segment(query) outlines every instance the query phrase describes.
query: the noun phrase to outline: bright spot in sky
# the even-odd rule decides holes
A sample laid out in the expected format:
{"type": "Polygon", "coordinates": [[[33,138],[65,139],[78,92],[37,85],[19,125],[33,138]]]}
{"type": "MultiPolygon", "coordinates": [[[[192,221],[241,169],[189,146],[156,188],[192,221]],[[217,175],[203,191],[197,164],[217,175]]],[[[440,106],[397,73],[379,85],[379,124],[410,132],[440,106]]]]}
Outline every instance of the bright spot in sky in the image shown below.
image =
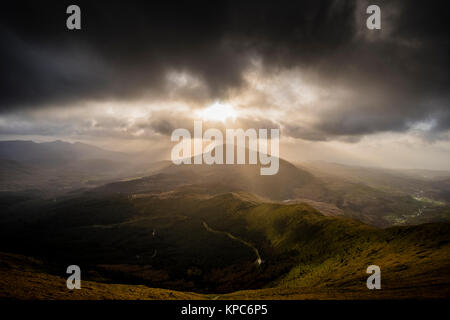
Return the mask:
{"type": "Polygon", "coordinates": [[[199,111],[199,116],[205,121],[220,121],[224,122],[228,119],[236,119],[237,115],[237,113],[230,104],[215,102],[215,103],[199,111]]]}

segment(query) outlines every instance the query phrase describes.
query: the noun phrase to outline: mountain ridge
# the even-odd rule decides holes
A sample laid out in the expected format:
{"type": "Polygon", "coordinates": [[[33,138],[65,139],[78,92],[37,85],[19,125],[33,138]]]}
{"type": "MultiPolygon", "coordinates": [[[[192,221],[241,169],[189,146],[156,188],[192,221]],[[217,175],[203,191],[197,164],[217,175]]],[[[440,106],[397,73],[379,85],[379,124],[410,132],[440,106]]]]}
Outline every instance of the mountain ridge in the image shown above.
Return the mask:
{"type": "MultiPolygon", "coordinates": [[[[22,218],[17,217],[19,224],[2,230],[2,235],[15,243],[19,240],[28,246],[28,252],[39,254],[36,248],[46,248],[40,254],[52,261],[50,253],[54,252],[64,265],[65,258],[60,250],[68,246],[72,248],[67,260],[77,256],[77,262],[95,276],[88,276],[87,281],[112,282],[126,284],[144,284],[149,287],[201,293],[203,298],[217,296],[221,299],[268,299],[313,297],[326,299],[347,298],[388,298],[448,297],[450,257],[450,224],[444,223],[382,229],[375,228],[345,217],[328,217],[306,204],[285,204],[261,201],[247,193],[230,192],[209,196],[183,191],[146,195],[135,199],[122,195],[110,204],[107,199],[74,199],[69,202],[45,208],[46,214],[24,229],[19,225],[22,218]],[[382,268],[382,293],[369,292],[365,286],[366,268],[373,263],[382,268]],[[262,262],[260,266],[255,265],[255,252],[224,235],[212,233],[204,228],[202,221],[216,231],[227,232],[253,246],[260,252],[262,262]],[[110,216],[110,207],[123,212],[127,207],[130,213],[110,216]],[[33,249],[26,238],[33,239],[33,249]],[[88,243],[97,243],[91,248],[88,243]],[[41,230],[32,234],[30,230],[41,230]]],[[[27,252],[16,246],[15,251],[27,252]]]]}

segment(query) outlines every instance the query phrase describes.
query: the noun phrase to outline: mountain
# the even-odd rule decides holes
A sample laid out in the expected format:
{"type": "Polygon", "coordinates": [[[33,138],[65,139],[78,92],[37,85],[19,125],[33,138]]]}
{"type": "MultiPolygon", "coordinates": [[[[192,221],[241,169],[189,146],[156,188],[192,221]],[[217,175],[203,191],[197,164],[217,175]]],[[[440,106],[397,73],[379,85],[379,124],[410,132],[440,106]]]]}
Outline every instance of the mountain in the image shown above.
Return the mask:
{"type": "Polygon", "coordinates": [[[26,205],[5,207],[1,216],[1,252],[17,252],[45,259],[49,265],[44,272],[51,275],[61,274],[68,263],[82,266],[88,285],[96,290],[92,282],[134,285],[144,285],[148,287],[203,293],[202,297],[219,297],[224,299],[263,298],[271,299],[300,298],[445,298],[450,296],[450,224],[445,223],[383,229],[374,228],[345,217],[328,217],[306,204],[285,204],[263,201],[259,197],[246,193],[227,193],[208,195],[184,191],[130,197],[126,195],[109,196],[88,194],[55,202],[42,203],[32,214],[25,212],[26,205]],[[382,291],[370,291],[365,287],[366,269],[371,264],[380,265],[382,272],[382,291]]]}
{"type": "Polygon", "coordinates": [[[450,204],[449,200],[450,190],[449,178],[446,178],[450,172],[423,170],[397,170],[380,168],[345,166],[347,165],[321,162],[304,163],[299,166],[312,173],[322,184],[322,188],[317,188],[310,192],[304,189],[300,192],[301,197],[334,204],[343,211],[346,216],[355,218],[366,223],[381,227],[443,221],[450,221],[450,204]]]}
{"type": "Polygon", "coordinates": [[[324,178],[333,177],[356,183],[363,183],[368,186],[388,192],[430,197],[436,200],[448,200],[443,198],[441,192],[443,187],[450,192],[450,187],[446,186],[437,186],[435,185],[441,181],[445,181],[450,179],[450,172],[439,170],[416,170],[392,169],[368,167],[349,166],[335,163],[319,162],[313,163],[305,163],[301,165],[317,176],[324,178]]]}
{"type": "Polygon", "coordinates": [[[72,298],[146,298],[151,297],[244,299],[249,298],[283,299],[288,298],[338,299],[351,298],[445,298],[450,296],[450,209],[445,197],[449,184],[445,174],[408,172],[370,168],[349,167],[330,164],[294,165],[280,158],[278,175],[260,176],[260,165],[175,165],[168,161],[139,165],[132,161],[118,161],[100,158],[110,153],[94,147],[57,142],[48,144],[32,144],[31,148],[39,148],[33,161],[22,156],[27,152],[8,150],[10,158],[1,160],[0,199],[0,273],[4,286],[0,291],[0,297],[29,298],[71,298],[64,289],[65,268],[74,262],[83,268],[83,280],[92,293],[74,294],[72,298]],[[381,266],[383,291],[368,291],[365,285],[367,266],[373,264],[381,266]],[[71,159],[53,163],[48,158],[64,152],[72,155],[71,159]],[[31,280],[34,271],[40,276],[31,280]]]}
{"type": "Polygon", "coordinates": [[[279,173],[271,176],[260,176],[261,165],[176,165],[168,161],[150,162],[148,157],[142,158],[104,150],[80,143],[69,143],[58,141],[47,143],[38,143],[23,141],[0,142],[0,154],[10,159],[0,159],[0,191],[11,192],[38,191],[45,197],[59,197],[70,192],[79,192],[89,188],[93,192],[110,194],[121,193],[129,195],[177,190],[194,190],[198,193],[213,194],[224,192],[250,192],[267,200],[288,203],[307,203],[327,215],[341,215],[357,219],[374,226],[383,227],[443,221],[450,221],[450,185],[446,173],[427,170],[401,170],[355,167],[320,162],[295,165],[279,158],[279,173]]]}
{"type": "Polygon", "coordinates": [[[219,165],[193,164],[169,165],[149,176],[124,182],[116,182],[102,186],[94,191],[109,193],[140,194],[177,190],[188,190],[210,194],[225,192],[251,192],[267,200],[288,203],[307,203],[328,215],[342,215],[356,219],[374,226],[387,227],[392,225],[413,224],[437,221],[450,221],[450,207],[445,200],[447,186],[444,180],[421,181],[417,183],[417,178],[412,178],[393,172],[381,174],[374,170],[350,167],[344,167],[345,171],[338,166],[322,165],[296,166],[280,158],[279,172],[274,176],[260,176],[260,165],[219,165]]]}
{"type": "Polygon", "coordinates": [[[108,160],[113,160],[117,161],[126,159],[126,155],[118,152],[107,151],[97,147],[78,142],[74,143],[65,142],[59,141],[38,143],[31,141],[0,141],[0,159],[9,160],[27,164],[37,165],[52,166],[65,164],[76,161],[83,160],[101,159],[108,160]]]}
{"type": "Polygon", "coordinates": [[[147,175],[166,166],[165,162],[152,163],[144,159],[135,159],[127,154],[105,150],[94,146],[77,142],[71,143],[60,141],[37,143],[30,141],[0,141],[0,191],[14,192],[28,190],[38,190],[45,196],[56,196],[82,188],[90,188],[114,181],[147,175]]]}
{"type": "Polygon", "coordinates": [[[176,165],[172,164],[164,168],[151,176],[131,181],[109,184],[100,189],[109,192],[138,193],[154,191],[166,191],[181,187],[194,187],[201,188],[208,192],[241,191],[251,192],[263,197],[274,200],[284,200],[292,197],[296,188],[301,187],[305,187],[316,183],[315,177],[306,171],[298,168],[284,160],[280,159],[280,166],[278,174],[269,176],[262,176],[260,173],[260,165],[219,165],[215,164],[211,165],[202,164],[196,165],[176,165]]]}

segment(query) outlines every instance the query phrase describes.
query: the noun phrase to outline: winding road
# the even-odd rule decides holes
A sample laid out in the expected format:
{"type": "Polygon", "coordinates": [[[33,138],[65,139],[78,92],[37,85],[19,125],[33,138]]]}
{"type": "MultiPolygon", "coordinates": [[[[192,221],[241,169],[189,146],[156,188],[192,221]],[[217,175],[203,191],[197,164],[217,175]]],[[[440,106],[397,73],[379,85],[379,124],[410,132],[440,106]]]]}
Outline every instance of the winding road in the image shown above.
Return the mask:
{"type": "Polygon", "coordinates": [[[216,230],[212,228],[204,221],[202,223],[205,229],[210,232],[218,234],[223,234],[227,236],[231,239],[237,241],[238,241],[252,249],[254,251],[257,258],[255,262],[258,266],[262,264],[263,261],[261,257],[257,248],[255,247],[250,243],[237,237],[230,233],[229,232],[216,230]]]}

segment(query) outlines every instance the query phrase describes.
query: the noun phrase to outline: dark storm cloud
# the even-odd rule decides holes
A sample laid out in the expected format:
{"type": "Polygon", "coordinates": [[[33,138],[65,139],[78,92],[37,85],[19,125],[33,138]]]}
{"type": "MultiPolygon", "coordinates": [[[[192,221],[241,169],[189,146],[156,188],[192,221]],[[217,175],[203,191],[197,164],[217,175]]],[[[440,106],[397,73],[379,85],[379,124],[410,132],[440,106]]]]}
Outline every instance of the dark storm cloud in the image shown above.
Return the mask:
{"type": "Polygon", "coordinates": [[[150,2],[113,2],[109,1],[77,2],[82,10],[82,31],[68,31],[65,26],[65,9],[69,3],[40,3],[34,2],[6,5],[1,14],[1,83],[3,90],[0,100],[3,109],[10,107],[30,107],[51,103],[63,103],[92,98],[111,97],[125,99],[164,88],[164,77],[167,70],[176,69],[191,72],[208,81],[208,91],[214,96],[219,95],[227,86],[240,84],[240,75],[245,63],[245,57],[224,41],[223,24],[225,9],[202,2],[197,9],[192,1],[181,4],[154,4],[150,2]]]}
{"type": "MultiPolygon", "coordinates": [[[[433,118],[435,123],[432,129],[438,132],[449,130],[449,42],[446,28],[448,11],[443,2],[376,1],[382,10],[382,31],[370,31],[365,28],[367,1],[214,1],[154,2],[76,1],[82,11],[82,31],[68,31],[65,26],[65,9],[71,2],[20,1],[3,4],[0,16],[0,109],[5,113],[51,105],[65,105],[94,99],[133,99],[148,95],[153,97],[205,101],[227,97],[230,88],[245,88],[244,74],[255,58],[260,59],[266,75],[270,75],[282,69],[295,67],[314,76],[315,85],[330,89],[329,101],[319,101],[315,115],[317,120],[308,126],[285,119],[284,130],[286,135],[309,140],[324,140],[340,136],[350,137],[379,132],[408,130],[411,124],[433,118]],[[167,85],[167,74],[174,70],[194,76],[203,85],[193,88],[175,90],[167,85]],[[332,95],[335,87],[353,91],[344,97],[332,95]]],[[[173,124],[156,119],[152,125],[157,132],[166,133],[173,124]]]]}
{"type": "Polygon", "coordinates": [[[230,2],[194,1],[154,3],[146,2],[113,2],[109,1],[77,2],[82,10],[82,31],[68,31],[65,26],[65,9],[70,2],[51,3],[26,1],[19,4],[6,4],[1,12],[2,70],[1,85],[8,89],[3,92],[0,102],[3,109],[16,106],[22,107],[106,96],[111,96],[125,99],[150,91],[156,92],[163,87],[164,75],[167,70],[178,69],[192,73],[206,82],[209,97],[215,98],[223,96],[228,88],[242,85],[242,74],[254,54],[263,56],[266,66],[294,63],[299,53],[306,63],[319,53],[337,46],[351,36],[352,4],[337,7],[330,2],[311,1],[307,2],[230,2]]]}

